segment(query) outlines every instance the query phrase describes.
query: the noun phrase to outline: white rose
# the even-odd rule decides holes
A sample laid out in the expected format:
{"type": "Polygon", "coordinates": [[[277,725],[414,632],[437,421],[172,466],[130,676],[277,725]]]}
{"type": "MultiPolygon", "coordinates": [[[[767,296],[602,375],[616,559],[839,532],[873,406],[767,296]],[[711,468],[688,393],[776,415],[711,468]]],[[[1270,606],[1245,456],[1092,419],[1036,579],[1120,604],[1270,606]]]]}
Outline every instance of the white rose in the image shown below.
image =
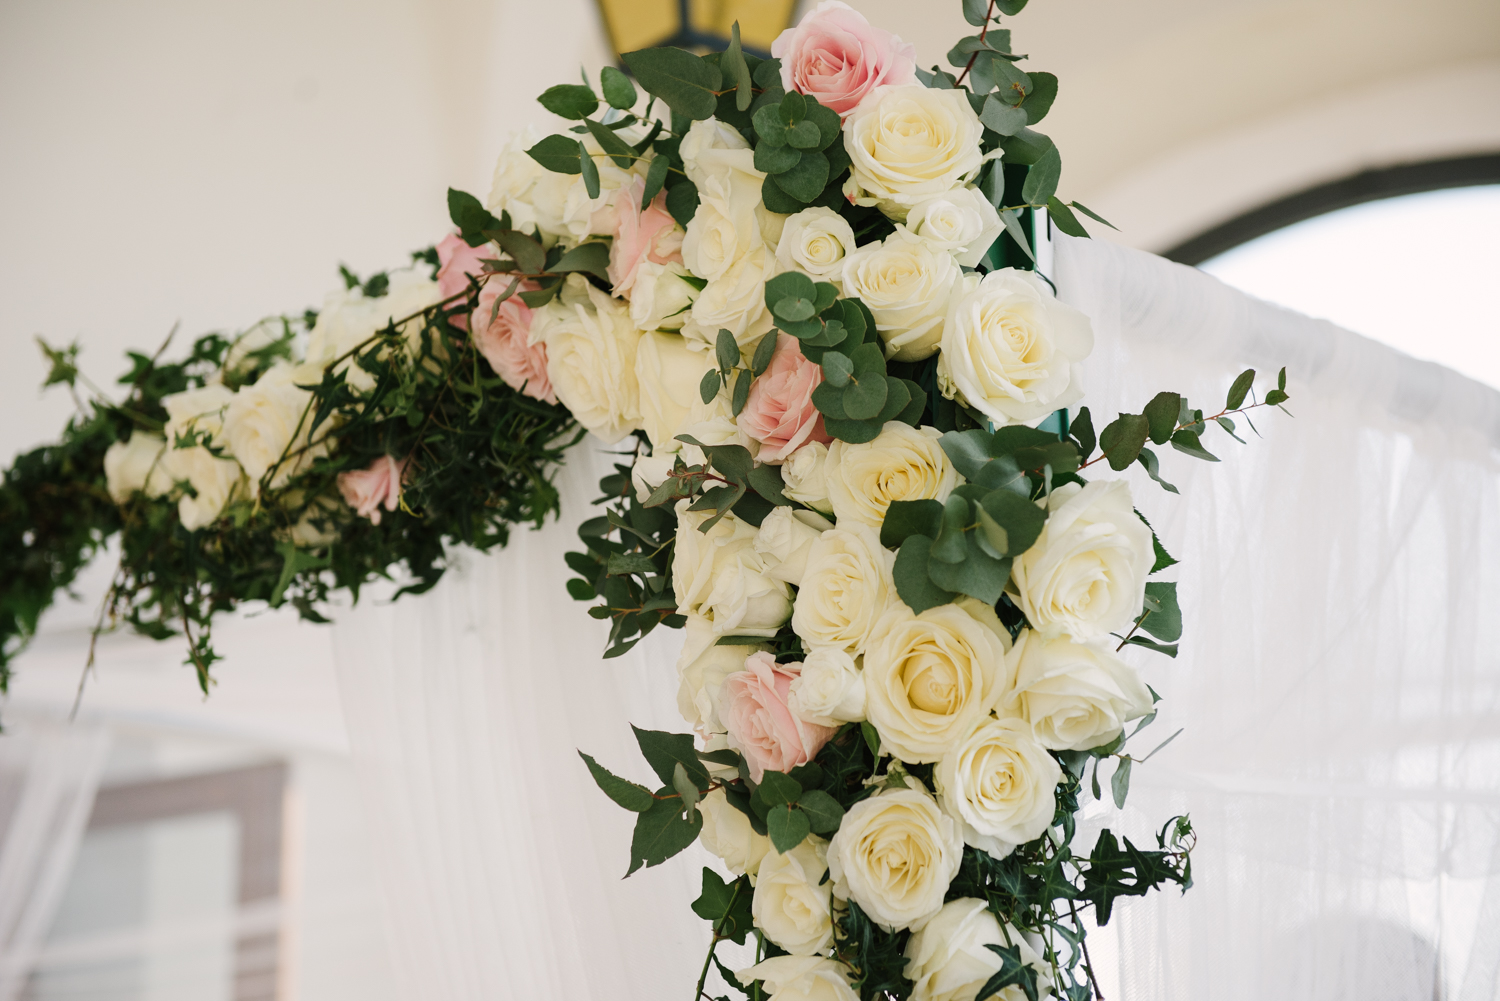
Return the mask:
{"type": "MultiPolygon", "coordinates": [[[[317,368],[326,368],[339,359],[337,370],[347,373],[346,383],[357,392],[368,392],[375,387],[375,376],[355,364],[353,359],[343,357],[359,348],[394,321],[402,320],[441,301],[442,297],[437,283],[429,278],[425,269],[403,269],[390,272],[387,295],[367,298],[359,288],[339,290],[328,295],[309,336],[306,363],[317,368]]],[[[400,330],[410,347],[417,346],[423,327],[421,317],[406,321],[400,330]]]]}
{"type": "Polygon", "coordinates": [[[1121,733],[1126,723],[1150,713],[1154,701],[1135,668],[1121,660],[1107,644],[1077,644],[1064,637],[1047,638],[1031,629],[1021,632],[1009,657],[1014,686],[1005,698],[1001,708],[1027,721],[1041,745],[1052,750],[1087,750],[1109,743],[1121,733]]]}
{"type": "Polygon", "coordinates": [[[688,500],[677,503],[678,525],[671,568],[674,591],[680,612],[701,615],[710,621],[714,633],[772,637],[791,614],[790,587],[766,574],[764,561],[754,550],[755,527],[728,513],[705,534],[698,529],[714,512],[688,512],[688,500]]]}
{"type": "MultiPolygon", "coordinates": [[[[907,963],[902,974],[914,983],[910,1001],[974,1001],[982,987],[1001,967],[1001,956],[985,946],[1018,946],[1022,962],[1038,971],[1039,997],[1048,998],[1052,985],[1051,971],[1046,962],[1019,930],[1009,925],[1003,926],[981,898],[958,898],[948,903],[909,939],[905,952],[907,963]]],[[[1027,996],[1021,985],[1010,985],[992,996],[1002,1001],[1026,1001],[1027,996]]]]}
{"type": "Polygon", "coordinates": [[[171,489],[171,483],[160,463],[167,443],[163,437],[137,430],[125,441],[116,441],[106,451],[103,462],[108,493],[117,504],[125,504],[137,490],[151,497],[159,496],[171,489]]]}
{"type": "Polygon", "coordinates": [[[795,270],[819,280],[840,282],[845,258],[856,251],[856,241],[850,224],[838,213],[826,207],[816,205],[787,217],[776,251],[776,260],[779,272],[795,270]]]}
{"type": "Polygon", "coordinates": [[[1053,491],[1047,505],[1050,516],[1035,544],[1013,563],[1011,584],[1030,625],[1048,634],[1064,633],[1079,641],[1101,640],[1113,631],[1126,629],[1143,608],[1144,586],[1155,560],[1150,530],[1135,513],[1126,480],[1100,481],[1084,485],[1066,484],[1053,491]]]}
{"type": "MultiPolygon", "coordinates": [[[[547,247],[561,239],[567,243],[579,243],[592,233],[612,233],[614,218],[612,207],[614,193],[648,168],[645,161],[637,161],[629,168],[619,168],[609,157],[601,156],[602,148],[590,134],[580,137],[591,154],[599,175],[600,193],[597,198],[589,198],[581,174],[555,173],[544,168],[524,152],[541,138],[536,131],[529,128],[507,143],[497,163],[487,207],[496,216],[508,210],[513,228],[526,231],[535,229],[547,247]]],[[[628,142],[634,141],[635,132],[621,129],[620,135],[628,142]]]]}
{"type": "Polygon", "coordinates": [[[688,419],[694,403],[700,401],[699,384],[705,372],[714,365],[713,356],[705,352],[693,351],[681,335],[649,331],[641,336],[636,352],[635,369],[640,395],[641,426],[654,446],[665,451],[681,445],[674,439],[688,419]]]}
{"type": "Polygon", "coordinates": [[[720,277],[710,280],[696,298],[682,329],[683,336],[699,345],[699,349],[711,355],[720,329],[729,329],[742,350],[751,350],[771,328],[774,319],[765,304],[765,284],[768,277],[769,252],[764,245],[756,245],[734,261],[720,277]]]}
{"type": "Polygon", "coordinates": [[[771,846],[768,837],[755,833],[747,816],[729,803],[722,788],[715,788],[704,796],[697,806],[704,821],[698,839],[707,850],[722,860],[731,873],[756,875],[771,846]]]}
{"type": "Polygon", "coordinates": [[[795,510],[786,506],[778,506],[765,517],[756,535],[755,548],[764,560],[769,575],[794,586],[800,586],[812,545],[823,532],[833,527],[827,520],[812,512],[795,510]]]}
{"type": "Polygon", "coordinates": [[[661,483],[666,481],[674,467],[678,454],[674,452],[660,452],[655,450],[650,454],[638,454],[631,470],[632,483],[638,501],[644,503],[661,483]]]}
{"type": "Polygon", "coordinates": [[[828,447],[820,442],[810,442],[801,446],[782,463],[781,470],[785,485],[782,492],[790,499],[813,508],[826,515],[833,513],[825,475],[828,447]]]}
{"type": "Polygon", "coordinates": [[[828,847],[828,864],[836,896],[855,901],[874,922],[890,932],[918,924],[940,910],[944,896],[960,865],[963,845],[956,823],[938,807],[936,801],[922,788],[889,788],[850,807],[828,847]]]}
{"type": "Polygon", "coordinates": [[[270,484],[273,489],[281,486],[312,460],[311,450],[292,455],[308,445],[312,416],[310,409],[312,393],[298,386],[299,380],[309,384],[319,380],[319,374],[282,363],[271,369],[253,385],[241,388],[229,404],[224,417],[224,434],[226,449],[242,466],[248,476],[250,497],[258,498],[262,478],[276,465],[276,473],[270,484]]]}
{"type": "Polygon", "coordinates": [[[688,273],[685,268],[676,264],[661,265],[650,261],[643,261],[638,267],[630,299],[630,314],[633,323],[642,330],[679,330],[687,320],[689,311],[698,294],[698,288],[682,278],[688,273]]]}
{"type": "Polygon", "coordinates": [[[937,90],[914,84],[882,87],[872,90],[844,120],[844,142],[852,163],[851,175],[844,192],[861,205],[877,205],[892,218],[903,218],[910,207],[927,198],[966,184],[976,176],[984,160],[980,149],[983,127],[963,90],[937,90]]]}
{"type": "Polygon", "coordinates": [[[179,499],[179,520],[189,532],[205,527],[215,521],[228,502],[242,475],[240,465],[231,458],[220,458],[204,445],[177,447],[192,436],[207,436],[208,444],[217,449],[224,449],[223,415],[233,398],[234,393],[218,383],[163,397],[162,402],[169,418],[163,432],[168,445],[160,460],[160,468],[171,483],[186,482],[193,488],[179,499]]]}
{"type": "Polygon", "coordinates": [[[1008,268],[984,276],[966,275],[954,294],[945,321],[937,370],[938,385],[943,394],[978,409],[998,425],[1030,423],[1081,399],[1080,363],[1092,352],[1093,334],[1087,316],[1058,301],[1043,281],[1031,273],[1008,268]]]}
{"type": "Polygon", "coordinates": [[[642,333],[630,321],[626,304],[593,287],[576,273],[566,279],[572,293],[554,300],[535,312],[530,337],[547,345],[547,375],[559,398],[583,427],[609,443],[617,442],[642,425],[640,389],[636,374],[636,356],[642,333]]]}
{"type": "Polygon", "coordinates": [[[954,253],[961,265],[974,268],[1004,229],[997,209],[977,187],[962,187],[919,202],[908,213],[905,224],[909,230],[929,243],[933,248],[954,253]]]}
{"type": "Polygon", "coordinates": [[[826,952],[833,942],[833,911],[831,887],[822,880],[828,869],[826,841],[812,835],[786,854],[773,850],[765,855],[758,870],[752,905],[753,922],[777,945],[795,956],[809,956],[826,952]]]}
{"type": "Polygon", "coordinates": [[[948,814],[959,822],[965,843],[999,858],[1040,836],[1051,823],[1056,811],[1055,788],[1063,776],[1060,767],[1033,734],[1030,726],[1022,719],[984,717],[940,760],[933,774],[938,800],[948,814]]]}
{"type": "Polygon", "coordinates": [[[877,528],[882,524],[889,503],[898,500],[936,499],[943,502],[958,483],[957,472],[938,442],[942,433],[931,427],[915,428],[900,422],[889,422],[877,437],[866,443],[852,444],[836,440],[829,446],[825,475],[831,505],[839,523],[857,522],[877,528]]]}
{"type": "Polygon", "coordinates": [[[938,762],[976,722],[988,715],[1009,688],[1006,658],[1010,637],[991,608],[972,598],[959,603],[936,606],[915,616],[903,602],[894,602],[876,627],[864,657],[867,717],[879,733],[886,749],[904,762],[938,762]]]}
{"type": "MultiPolygon", "coordinates": [[[[688,436],[705,445],[736,444],[746,448],[753,456],[757,454],[760,444],[740,429],[732,414],[731,405],[727,389],[721,389],[720,393],[708,404],[704,404],[701,398],[695,401],[679,437],[688,436]]],[[[699,447],[682,442],[677,442],[684,459],[689,465],[703,463],[706,458],[699,447]]]]}
{"type": "Polygon", "coordinates": [[[679,151],[684,163],[684,172],[697,188],[713,187],[727,173],[743,173],[758,183],[765,175],[754,167],[753,151],[741,132],[713,117],[693,122],[680,142],[679,151]]]}
{"type": "Polygon", "coordinates": [[[677,664],[679,676],[678,707],[683,718],[703,736],[716,733],[724,733],[727,729],[720,716],[720,692],[724,681],[730,674],[745,670],[746,659],[754,652],[769,649],[766,644],[751,642],[720,646],[711,621],[701,615],[688,615],[686,625],[687,635],[677,664]]]}
{"type": "Polygon", "coordinates": [[[843,722],[864,721],[866,696],[864,679],[860,668],[847,652],[835,647],[819,646],[806,653],[800,676],[791,682],[788,705],[799,718],[806,722],[837,729],[843,722]]]}
{"type": "Polygon", "coordinates": [[[769,993],[768,1001],[859,1001],[859,997],[850,986],[849,969],[834,960],[818,957],[778,956],[735,972],[736,979],[747,985],[756,980],[763,981],[769,993]]]}
{"type": "Polygon", "coordinates": [[[926,241],[900,226],[881,243],[864,246],[846,258],[842,271],[844,295],[859,299],[869,308],[885,346],[887,357],[902,361],[920,361],[937,352],[953,288],[962,274],[952,254],[934,248],[926,241]]]}
{"type": "Polygon", "coordinates": [[[794,631],[810,648],[822,645],[837,647],[853,655],[863,654],[878,621],[897,598],[892,577],[895,555],[880,544],[877,529],[851,520],[842,527],[826,532],[811,544],[794,607],[792,623],[794,631]]]}

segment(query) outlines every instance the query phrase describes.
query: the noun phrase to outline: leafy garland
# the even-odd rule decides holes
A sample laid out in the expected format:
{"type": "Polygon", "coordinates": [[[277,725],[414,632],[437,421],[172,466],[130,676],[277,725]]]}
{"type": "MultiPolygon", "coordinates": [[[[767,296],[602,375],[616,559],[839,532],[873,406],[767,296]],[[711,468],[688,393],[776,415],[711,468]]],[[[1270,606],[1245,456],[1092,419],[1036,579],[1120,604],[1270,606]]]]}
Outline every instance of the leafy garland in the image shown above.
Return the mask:
{"type": "MultiPolygon", "coordinates": [[[[184,359],[164,361],[170,341],[152,356],[132,352],[119,403],[99,388],[80,400],[76,346],[61,350],[42,345],[53,365],[45,385],[68,385],[80,405],[58,442],[19,456],[0,484],[0,692],[9,684],[11,661],[33,634],[40,616],[86,564],[117,537],[121,556],[94,633],[120,622],[156,640],[183,634],[200,686],[208,692],[218,655],[210,637],[213,617],[250,600],[292,606],[304,620],[326,622],[321,610],[335,590],[346,590],[357,600],[362,586],[379,577],[401,581],[400,594],[423,593],[444,574],[448,546],[460,543],[484,550],[506,544],[512,524],[539,524],[559,506],[552,480],[563,452],[582,435],[565,408],[527,397],[495,376],[457,320],[475,310],[480,286],[471,281],[467,290],[381,323],[326,366],[299,369],[307,404],[291,414],[296,427],[276,462],[257,479],[237,473],[227,502],[206,526],[185,528],[179,505],[201,490],[186,479],[112,498],[105,456],[137,435],[160,435],[173,424],[167,408],[176,396],[216,385],[234,393],[253,388],[273,369],[297,361],[298,344],[317,326],[318,312],[265,321],[237,339],[212,332],[196,340],[184,359]],[[399,505],[378,520],[358,517],[340,495],[339,477],[392,456],[405,458],[399,505]]],[[[389,293],[391,276],[381,272],[362,282],[345,269],[346,296],[377,309],[389,293]]],[[[171,449],[205,449],[218,460],[232,457],[221,435],[189,427],[174,436],[171,449]]],[[[438,267],[432,249],[413,255],[419,278],[438,267]]],[[[150,477],[166,466],[158,457],[150,477]]]]}

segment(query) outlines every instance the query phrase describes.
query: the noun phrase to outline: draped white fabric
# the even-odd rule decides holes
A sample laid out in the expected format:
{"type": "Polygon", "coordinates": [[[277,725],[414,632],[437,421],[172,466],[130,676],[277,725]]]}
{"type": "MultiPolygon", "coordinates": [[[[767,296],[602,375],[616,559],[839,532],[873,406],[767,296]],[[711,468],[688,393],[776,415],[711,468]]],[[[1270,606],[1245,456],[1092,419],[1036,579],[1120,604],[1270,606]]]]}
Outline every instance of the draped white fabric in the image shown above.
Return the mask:
{"type": "Polygon", "coordinates": [[[104,765],[108,744],[108,732],[96,727],[12,722],[11,731],[0,744],[0,1001],[18,998],[63,896],[104,765]]]}
{"type": "MultiPolygon", "coordinates": [[[[1150,831],[1173,813],[1190,811],[1200,834],[1194,890],[1125,901],[1090,946],[1108,997],[1157,1001],[1261,998],[1478,999],[1496,998],[1500,948],[1500,620],[1499,393],[1336,328],[1250,299],[1193,270],[1105,243],[1065,240],[1055,248],[1061,294],[1093,317],[1098,344],[1088,366],[1088,400],[1099,427],[1118,410],[1138,410],[1159,389],[1180,390],[1211,413],[1239,368],[1288,366],[1294,418],[1260,409],[1247,446],[1208,436],[1224,463],[1209,466],[1167,450],[1162,471],[1183,493],[1166,495],[1136,470],[1129,472],[1138,502],[1178,558],[1187,632],[1177,661],[1137,651],[1148,681],[1166,697],[1160,719],[1137,739],[1139,755],[1182,726],[1183,736],[1136,773],[1125,815],[1093,803],[1087,818],[1154,845],[1150,831]]],[[[623,659],[601,662],[602,629],[565,595],[563,558],[609,459],[586,444],[561,474],[562,520],[490,557],[472,556],[427,598],[359,608],[336,626],[341,691],[382,859],[393,934],[409,996],[454,1001],[500,997],[689,998],[707,934],[686,906],[696,894],[701,850],[623,881],[631,818],[595,790],[573,748],[645,780],[627,723],[675,729],[675,635],[653,636],[623,659]]]]}
{"type": "Polygon", "coordinates": [[[1264,440],[1239,423],[1246,447],[1213,433],[1204,440],[1225,461],[1210,466],[1166,450],[1162,471],[1183,496],[1165,494],[1136,469],[1131,476],[1137,501],[1177,557],[1186,633],[1176,661],[1145,653],[1136,659],[1165,700],[1160,719],[1137,739],[1142,754],[1181,726],[1187,730],[1136,775],[1124,822],[1139,844],[1170,814],[1189,811],[1200,833],[1192,891],[1125,903],[1107,930],[1126,999],[1490,999],[1500,992],[1500,514],[1495,447],[1500,446],[1500,392],[1334,327],[1246,297],[1198,271],[1107,243],[1064,239],[1056,248],[1061,295],[1092,316],[1097,339],[1086,388],[1097,426],[1171,388],[1213,414],[1237,370],[1254,365],[1265,379],[1286,364],[1295,419],[1262,409],[1253,418],[1264,440]]]}

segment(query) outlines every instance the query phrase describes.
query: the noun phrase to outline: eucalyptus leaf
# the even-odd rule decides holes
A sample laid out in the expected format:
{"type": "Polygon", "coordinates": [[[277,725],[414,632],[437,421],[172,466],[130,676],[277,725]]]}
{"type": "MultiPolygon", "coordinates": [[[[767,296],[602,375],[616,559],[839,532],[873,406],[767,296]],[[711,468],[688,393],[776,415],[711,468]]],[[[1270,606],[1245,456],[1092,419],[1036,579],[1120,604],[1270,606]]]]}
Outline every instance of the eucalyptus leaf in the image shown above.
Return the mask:
{"type": "Polygon", "coordinates": [[[622,110],[628,110],[633,107],[637,100],[637,92],[629,77],[614,66],[605,66],[601,72],[601,87],[605,100],[610,106],[622,110]]]}
{"type": "Polygon", "coordinates": [[[957,596],[955,592],[938,587],[929,577],[928,568],[932,540],[924,536],[914,535],[906,538],[897,554],[893,570],[893,577],[899,597],[918,615],[927,609],[952,602],[957,596]]]}
{"type": "Polygon", "coordinates": [[[663,47],[624,53],[621,58],[640,85],[649,93],[659,98],[675,112],[691,120],[704,120],[713,116],[718,103],[717,92],[722,82],[719,69],[700,57],[679,48],[663,47]]]}

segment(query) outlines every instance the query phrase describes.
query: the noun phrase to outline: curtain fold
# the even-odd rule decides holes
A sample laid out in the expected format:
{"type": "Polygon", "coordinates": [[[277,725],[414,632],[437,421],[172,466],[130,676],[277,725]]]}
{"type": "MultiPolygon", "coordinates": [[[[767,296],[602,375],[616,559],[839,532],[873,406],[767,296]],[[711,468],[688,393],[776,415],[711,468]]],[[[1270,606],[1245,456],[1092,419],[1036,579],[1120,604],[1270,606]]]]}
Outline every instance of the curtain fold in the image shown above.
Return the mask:
{"type": "Polygon", "coordinates": [[[0,745],[0,1001],[19,998],[62,899],[91,810],[109,745],[108,731],[92,726],[13,721],[0,745]]]}
{"type": "MultiPolygon", "coordinates": [[[[1158,720],[1130,745],[1138,757],[1181,727],[1181,737],[1135,773],[1126,810],[1090,803],[1084,827],[1122,830],[1144,847],[1171,814],[1189,811],[1200,833],[1193,890],[1122,901],[1089,948],[1109,999],[1495,999],[1500,955],[1500,473],[1500,392],[1334,327],[1249,298],[1194,270],[1104,242],[1061,239],[1054,249],[1060,295],[1092,316],[1097,341],[1084,385],[1097,427],[1171,388],[1212,414],[1240,368],[1259,367],[1262,387],[1286,364],[1293,417],[1264,408],[1235,424],[1246,446],[1214,433],[1204,441],[1224,461],[1210,465],[1164,450],[1161,472],[1182,494],[1165,494],[1136,467],[1122,474],[1170,551],[1184,562],[1162,576],[1180,581],[1187,632],[1177,659],[1128,650],[1164,700],[1158,720]]],[[[381,864],[395,950],[408,996],[456,1001],[497,997],[688,998],[708,940],[705,926],[686,906],[697,894],[701,849],[623,881],[632,819],[595,789],[575,749],[638,781],[650,780],[627,724],[683,730],[675,711],[677,634],[664,630],[615,661],[601,661],[605,629],[566,595],[563,558],[613,457],[591,441],[575,450],[560,476],[563,516],[539,532],[519,531],[504,552],[468,556],[430,595],[390,605],[368,600],[335,625],[340,688],[381,864]]]]}
{"type": "Polygon", "coordinates": [[[1149,827],[1188,810],[1200,835],[1192,891],[1124,902],[1094,948],[1125,999],[1356,998],[1372,999],[1495,998],[1500,957],[1500,623],[1500,392],[1336,327],[1245,296],[1201,272],[1110,243],[1062,238],[1055,248],[1061,296],[1092,316],[1097,342],[1087,366],[1086,397],[1099,428],[1119,412],[1137,412],[1159,390],[1179,390],[1209,415],[1223,409],[1226,387],[1241,368],[1257,367],[1262,387],[1286,364],[1292,417],[1265,407],[1235,424],[1246,446],[1216,432],[1203,438],[1222,463],[1206,464],[1165,449],[1161,472],[1182,494],[1164,494],[1136,466],[1128,473],[1137,502],[1182,564],[1162,574],[1180,580],[1186,634],[1175,661],[1140,651],[1133,657],[1164,701],[1158,721],[1132,743],[1138,757],[1181,727],[1183,735],[1135,774],[1124,816],[1097,806],[1092,828],[1108,822],[1155,846],[1149,827]]]}

